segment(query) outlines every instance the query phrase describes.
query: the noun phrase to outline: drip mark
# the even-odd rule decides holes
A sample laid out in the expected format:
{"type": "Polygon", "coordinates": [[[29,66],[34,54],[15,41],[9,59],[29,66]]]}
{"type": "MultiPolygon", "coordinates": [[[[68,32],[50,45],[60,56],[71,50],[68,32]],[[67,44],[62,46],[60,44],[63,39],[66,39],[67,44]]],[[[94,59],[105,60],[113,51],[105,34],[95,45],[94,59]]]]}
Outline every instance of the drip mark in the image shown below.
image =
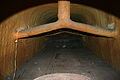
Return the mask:
{"type": "Polygon", "coordinates": [[[14,61],[14,71],[13,76],[13,80],[15,80],[16,74],[17,63],[17,59],[18,47],[18,39],[16,39],[15,42],[15,48],[14,61]]]}

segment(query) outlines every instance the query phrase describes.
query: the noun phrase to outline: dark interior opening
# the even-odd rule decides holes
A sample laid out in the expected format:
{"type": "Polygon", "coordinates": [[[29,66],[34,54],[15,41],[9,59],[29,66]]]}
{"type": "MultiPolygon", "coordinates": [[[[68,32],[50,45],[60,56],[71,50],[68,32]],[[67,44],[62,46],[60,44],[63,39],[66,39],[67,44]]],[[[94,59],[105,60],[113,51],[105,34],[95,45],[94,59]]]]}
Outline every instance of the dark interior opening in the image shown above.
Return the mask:
{"type": "MultiPolygon", "coordinates": [[[[28,61],[23,65],[17,69],[16,74],[15,80],[32,80],[41,76],[50,74],[63,73],[69,73],[83,75],[87,77],[91,80],[104,80],[102,79],[111,80],[118,80],[120,79],[119,74],[120,74],[119,71],[115,70],[111,65],[105,62],[102,58],[95,55],[94,56],[94,51],[93,53],[90,49],[89,50],[85,44],[84,40],[84,36],[77,35],[66,33],[59,33],[61,34],[52,35],[54,36],[49,36],[49,41],[47,41],[47,44],[42,51],[38,52],[32,59],[28,61]]],[[[8,77],[4,80],[12,80],[13,76],[14,73],[8,77]]],[[[37,35],[37,37],[39,36],[41,35],[37,35]]],[[[35,37],[34,35],[33,39],[35,37]]]]}

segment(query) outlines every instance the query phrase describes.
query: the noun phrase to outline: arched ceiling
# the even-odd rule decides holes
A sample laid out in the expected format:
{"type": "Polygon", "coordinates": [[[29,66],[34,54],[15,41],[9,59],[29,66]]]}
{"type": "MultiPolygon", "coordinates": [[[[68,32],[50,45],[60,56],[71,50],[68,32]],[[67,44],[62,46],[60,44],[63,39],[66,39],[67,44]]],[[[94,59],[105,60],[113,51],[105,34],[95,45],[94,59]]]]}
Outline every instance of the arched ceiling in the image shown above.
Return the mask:
{"type": "MultiPolygon", "coordinates": [[[[0,14],[3,14],[1,15],[0,16],[1,17],[0,20],[1,21],[10,16],[13,14],[14,14],[25,9],[35,6],[43,4],[56,2],[59,0],[0,0],[0,5],[1,11],[0,9],[0,14]]],[[[120,11],[119,0],[71,0],[72,3],[82,4],[90,6],[95,8],[100,9],[107,12],[112,14],[118,17],[120,17],[120,11]]]]}

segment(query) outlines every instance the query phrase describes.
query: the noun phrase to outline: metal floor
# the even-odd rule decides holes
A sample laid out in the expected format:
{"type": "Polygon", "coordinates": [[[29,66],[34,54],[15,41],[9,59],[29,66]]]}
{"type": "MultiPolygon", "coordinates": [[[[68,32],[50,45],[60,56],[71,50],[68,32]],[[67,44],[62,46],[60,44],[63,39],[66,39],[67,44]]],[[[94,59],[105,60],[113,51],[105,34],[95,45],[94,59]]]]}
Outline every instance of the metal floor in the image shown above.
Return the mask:
{"type": "MultiPolygon", "coordinates": [[[[69,41],[65,40],[64,41],[58,40],[49,41],[47,45],[44,49],[44,50],[39,53],[36,55],[29,61],[18,69],[16,73],[16,77],[15,80],[32,80],[43,75],[58,73],[73,73],[77,74],[84,75],[91,78],[91,80],[120,80],[120,72],[117,71],[111,67],[112,66],[108,64],[99,57],[94,55],[91,51],[85,48],[84,48],[79,44],[75,41],[73,40],[69,41]]],[[[13,73],[9,78],[8,76],[6,80],[12,80],[13,73]]]]}

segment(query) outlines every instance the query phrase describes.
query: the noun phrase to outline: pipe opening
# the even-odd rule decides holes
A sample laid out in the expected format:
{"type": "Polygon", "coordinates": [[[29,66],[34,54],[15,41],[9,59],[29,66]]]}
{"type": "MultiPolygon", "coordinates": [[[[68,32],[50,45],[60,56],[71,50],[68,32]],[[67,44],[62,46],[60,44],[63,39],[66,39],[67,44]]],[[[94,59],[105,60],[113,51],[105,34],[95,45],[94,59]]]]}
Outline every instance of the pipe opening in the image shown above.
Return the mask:
{"type": "MultiPolygon", "coordinates": [[[[11,17],[1,24],[0,25],[1,34],[2,38],[0,36],[0,40],[2,40],[2,44],[1,55],[2,56],[0,60],[2,60],[3,64],[0,64],[1,68],[0,69],[0,76],[4,75],[6,80],[12,80],[13,78],[14,64],[17,68],[16,73],[15,80],[32,80],[43,75],[49,74],[60,73],[71,73],[77,74],[84,75],[92,79],[93,80],[102,80],[106,79],[111,80],[117,79],[115,80],[120,80],[119,74],[120,75],[119,71],[117,71],[109,64],[111,64],[117,68],[119,68],[119,56],[119,46],[115,46],[119,44],[119,39],[117,38],[113,40],[112,39],[104,38],[101,36],[93,34],[87,32],[83,32],[79,30],[77,30],[76,25],[72,27],[65,28],[61,28],[61,27],[56,29],[50,30],[48,29],[52,29],[52,25],[46,29],[43,27],[47,27],[45,26],[39,26],[46,24],[55,22],[58,20],[57,13],[58,9],[57,7],[57,3],[54,3],[50,4],[40,5],[23,11],[11,17]],[[33,35],[28,36],[28,37],[21,38],[18,40],[17,47],[15,46],[15,42],[13,37],[13,33],[16,29],[21,28],[23,29],[23,34],[25,29],[29,31],[31,30],[28,30],[36,27],[37,25],[41,31],[46,31],[44,32],[39,34],[33,35]],[[15,52],[17,52],[17,59],[15,56],[15,52]],[[97,57],[100,56],[102,57],[97,57]],[[5,77],[8,76],[7,78],[5,77]]],[[[113,29],[114,27],[118,27],[119,24],[117,18],[108,14],[90,7],[78,4],[73,4],[72,2],[71,7],[71,20],[76,22],[81,23],[89,24],[95,26],[100,26],[103,28],[108,28],[113,29]],[[113,24],[115,25],[108,25],[110,24],[114,23],[113,24]]],[[[25,33],[27,34],[29,35],[29,33],[25,33]]],[[[89,30],[91,30],[90,27],[89,30]]],[[[57,27],[59,26],[54,26],[57,27]]]]}

